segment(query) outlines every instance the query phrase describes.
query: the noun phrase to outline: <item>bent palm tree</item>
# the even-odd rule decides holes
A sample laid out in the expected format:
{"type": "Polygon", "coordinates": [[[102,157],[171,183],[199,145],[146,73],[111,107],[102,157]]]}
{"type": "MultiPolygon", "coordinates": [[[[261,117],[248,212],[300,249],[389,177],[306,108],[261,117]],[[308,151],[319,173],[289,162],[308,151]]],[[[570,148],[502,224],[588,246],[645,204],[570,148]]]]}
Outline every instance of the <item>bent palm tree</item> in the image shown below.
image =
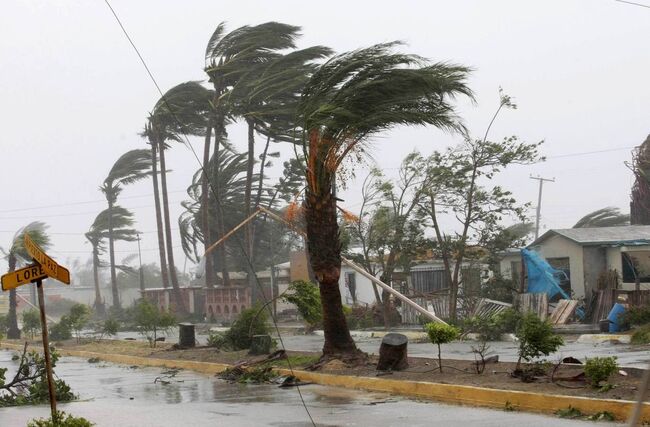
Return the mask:
{"type": "Polygon", "coordinates": [[[110,269],[112,295],[113,299],[113,307],[118,309],[121,308],[117,284],[114,245],[114,225],[112,222],[113,217],[112,212],[117,201],[117,198],[122,191],[124,185],[128,185],[146,178],[151,174],[152,164],[152,160],[149,150],[143,149],[135,149],[124,154],[115,162],[100,189],[105,196],[108,204],[108,213],[107,217],[110,269]]]}
{"type": "Polygon", "coordinates": [[[102,265],[100,257],[105,251],[104,240],[109,237],[109,224],[111,224],[113,229],[113,240],[131,241],[137,241],[137,231],[130,228],[134,224],[133,213],[122,207],[118,206],[113,206],[111,210],[106,209],[98,214],[85,236],[92,246],[93,276],[95,291],[95,298],[94,307],[98,315],[102,318],[105,314],[105,306],[102,299],[99,282],[99,269],[102,265]]]}
{"type": "Polygon", "coordinates": [[[148,119],[147,125],[143,134],[152,146],[152,150],[157,148],[160,162],[160,179],[162,199],[162,207],[167,250],[167,262],[177,310],[181,315],[187,312],[181,293],[175,266],[173,248],[166,176],[167,170],[166,166],[165,153],[169,141],[184,142],[184,135],[203,135],[206,129],[208,112],[210,107],[211,91],[196,82],[190,81],[178,85],[168,90],[156,104],[148,119]]]}
{"type": "MultiPolygon", "coordinates": [[[[21,229],[15,234],[7,252],[3,250],[4,256],[8,263],[8,272],[13,272],[19,263],[25,264],[30,263],[31,259],[24,246],[24,239],[26,234],[29,234],[33,241],[43,249],[47,249],[50,244],[50,240],[46,230],[48,227],[45,223],[36,221],[29,224],[21,229]]],[[[20,339],[20,330],[17,323],[17,298],[16,289],[11,289],[9,296],[8,328],[7,335],[9,339],[20,339]]]]}
{"type": "Polygon", "coordinates": [[[605,207],[589,213],[580,219],[572,228],[584,228],[603,227],[624,226],[630,224],[630,215],[621,213],[619,208],[613,207],[605,207]]]}
{"type": "Polygon", "coordinates": [[[349,154],[363,155],[364,144],[372,136],[398,125],[431,125],[449,131],[464,131],[463,127],[450,101],[459,95],[473,96],[466,84],[468,68],[444,63],[428,64],[423,58],[391,52],[396,43],[387,43],[338,55],[321,66],[306,84],[298,111],[303,133],[303,151],[307,160],[306,177],[307,183],[304,202],[308,250],[312,267],[319,283],[322,303],[325,340],[323,351],[325,357],[341,354],[353,354],[358,351],[350,335],[344,314],[338,285],[341,263],[341,246],[334,189],[336,172],[340,169],[349,154]]]}

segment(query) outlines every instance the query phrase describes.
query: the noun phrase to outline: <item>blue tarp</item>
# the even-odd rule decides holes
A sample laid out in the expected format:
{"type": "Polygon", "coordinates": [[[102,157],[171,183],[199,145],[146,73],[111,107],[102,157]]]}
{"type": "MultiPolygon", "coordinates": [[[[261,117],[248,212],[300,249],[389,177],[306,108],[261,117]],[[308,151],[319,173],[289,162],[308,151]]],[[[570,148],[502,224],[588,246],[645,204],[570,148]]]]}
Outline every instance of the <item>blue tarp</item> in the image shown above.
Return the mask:
{"type": "MultiPolygon", "coordinates": [[[[546,260],[545,260],[535,252],[527,249],[522,249],[522,255],[525,265],[528,281],[528,292],[533,293],[546,293],[550,299],[559,294],[565,299],[571,299],[560,286],[560,278],[566,278],[565,273],[550,266],[546,260]]],[[[584,318],[584,311],[580,308],[575,311],[580,318],[584,318]]]]}

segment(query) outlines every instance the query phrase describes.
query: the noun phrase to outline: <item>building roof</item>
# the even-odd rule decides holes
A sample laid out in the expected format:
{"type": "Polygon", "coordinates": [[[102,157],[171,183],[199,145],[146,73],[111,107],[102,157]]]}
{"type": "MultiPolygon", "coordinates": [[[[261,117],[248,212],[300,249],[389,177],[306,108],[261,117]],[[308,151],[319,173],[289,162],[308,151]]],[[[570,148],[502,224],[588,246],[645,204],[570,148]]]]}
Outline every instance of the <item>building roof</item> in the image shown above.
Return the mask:
{"type": "Polygon", "coordinates": [[[587,228],[553,229],[548,231],[541,236],[527,247],[537,246],[547,239],[553,236],[558,235],[570,240],[580,245],[646,245],[650,244],[650,226],[641,225],[606,227],[587,228]]]}

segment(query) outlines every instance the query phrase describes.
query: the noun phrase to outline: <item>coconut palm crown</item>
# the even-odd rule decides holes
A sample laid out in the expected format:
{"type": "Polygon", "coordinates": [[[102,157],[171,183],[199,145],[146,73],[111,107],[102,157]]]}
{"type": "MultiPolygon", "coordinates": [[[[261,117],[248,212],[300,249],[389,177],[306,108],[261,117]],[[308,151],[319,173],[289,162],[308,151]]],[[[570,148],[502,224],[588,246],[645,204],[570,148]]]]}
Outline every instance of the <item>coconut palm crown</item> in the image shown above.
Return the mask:
{"type": "Polygon", "coordinates": [[[335,56],[318,68],[305,86],[298,109],[299,123],[302,127],[304,156],[307,160],[305,200],[304,205],[309,256],[316,277],[319,282],[324,315],[325,342],[323,352],[325,356],[357,351],[345,321],[338,284],[341,261],[341,245],[339,235],[336,200],[333,190],[335,175],[349,154],[362,156],[370,137],[399,125],[429,125],[452,132],[464,132],[464,128],[451,102],[458,96],[473,97],[466,83],[469,68],[447,63],[430,63],[421,57],[393,52],[398,42],[377,45],[335,56]]]}

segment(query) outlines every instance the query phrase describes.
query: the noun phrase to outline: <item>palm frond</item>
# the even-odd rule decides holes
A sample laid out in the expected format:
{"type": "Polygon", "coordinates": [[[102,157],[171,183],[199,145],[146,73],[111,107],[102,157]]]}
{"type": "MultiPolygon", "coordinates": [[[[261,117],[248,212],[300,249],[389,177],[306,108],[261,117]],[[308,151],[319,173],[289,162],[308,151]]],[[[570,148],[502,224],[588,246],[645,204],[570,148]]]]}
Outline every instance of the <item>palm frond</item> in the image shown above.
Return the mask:
{"type": "Polygon", "coordinates": [[[605,207],[589,213],[580,219],[572,228],[584,228],[603,227],[624,226],[630,224],[630,215],[621,213],[619,208],[613,207],[605,207]]]}

